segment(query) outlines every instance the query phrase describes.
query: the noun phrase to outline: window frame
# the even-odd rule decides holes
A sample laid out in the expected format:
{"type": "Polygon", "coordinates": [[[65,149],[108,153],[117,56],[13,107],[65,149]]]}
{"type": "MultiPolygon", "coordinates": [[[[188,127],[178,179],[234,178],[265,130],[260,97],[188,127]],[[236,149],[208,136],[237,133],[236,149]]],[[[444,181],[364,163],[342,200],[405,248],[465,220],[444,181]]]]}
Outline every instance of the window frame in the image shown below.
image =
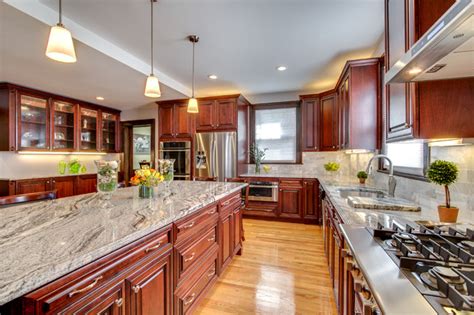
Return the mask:
{"type": "MultiPolygon", "coordinates": [[[[302,164],[301,136],[301,107],[299,101],[287,101],[285,102],[264,103],[258,104],[254,104],[250,106],[250,110],[249,117],[250,129],[249,146],[255,142],[256,134],[256,128],[255,123],[256,111],[261,110],[275,109],[279,109],[296,108],[296,146],[295,150],[296,154],[296,158],[295,162],[286,161],[282,161],[264,160],[264,164],[286,164],[291,165],[302,164]]],[[[254,160],[250,156],[249,160],[250,164],[254,164],[254,160]]]]}

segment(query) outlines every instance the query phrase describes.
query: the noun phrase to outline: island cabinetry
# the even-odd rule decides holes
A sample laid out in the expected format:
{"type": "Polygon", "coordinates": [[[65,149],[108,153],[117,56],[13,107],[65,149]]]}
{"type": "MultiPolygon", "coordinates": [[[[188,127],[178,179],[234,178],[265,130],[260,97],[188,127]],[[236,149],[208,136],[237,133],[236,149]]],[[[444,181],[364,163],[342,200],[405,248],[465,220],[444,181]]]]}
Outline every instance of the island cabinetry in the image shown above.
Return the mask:
{"type": "MultiPolygon", "coordinates": [[[[6,314],[69,314],[73,313],[116,314],[127,314],[125,307],[132,306],[137,299],[130,291],[130,284],[143,285],[146,291],[142,291],[140,298],[141,309],[147,309],[156,304],[165,305],[171,300],[170,281],[171,273],[170,262],[172,249],[171,238],[171,224],[147,236],[93,262],[12,302],[7,305],[6,314]],[[153,300],[148,299],[149,295],[153,296],[153,300]],[[158,275],[161,271],[164,275],[158,275]],[[163,293],[162,288],[166,288],[163,293]]],[[[170,307],[163,315],[169,313],[170,307]]],[[[136,290],[140,292],[136,286],[136,290]]]]}
{"type": "Polygon", "coordinates": [[[234,254],[235,244],[235,233],[236,225],[240,226],[242,222],[235,222],[241,219],[238,214],[241,207],[241,198],[240,194],[235,194],[220,202],[219,207],[219,244],[220,248],[219,253],[219,263],[218,274],[222,273],[231,261],[234,254]]]}

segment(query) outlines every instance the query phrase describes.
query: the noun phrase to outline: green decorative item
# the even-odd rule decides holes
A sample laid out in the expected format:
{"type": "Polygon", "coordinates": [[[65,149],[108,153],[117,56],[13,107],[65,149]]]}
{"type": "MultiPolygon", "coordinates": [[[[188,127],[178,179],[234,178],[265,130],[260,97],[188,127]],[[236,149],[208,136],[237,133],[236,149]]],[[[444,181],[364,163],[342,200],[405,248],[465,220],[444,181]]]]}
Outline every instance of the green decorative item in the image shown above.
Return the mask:
{"type": "Polygon", "coordinates": [[[87,172],[87,169],[85,165],[83,163],[80,169],[80,171],[83,175],[84,174],[87,172]]]}
{"type": "Polygon", "coordinates": [[[457,221],[457,217],[459,209],[451,206],[451,198],[450,194],[449,185],[453,184],[457,180],[459,172],[457,165],[453,162],[441,160],[435,160],[429,167],[427,172],[427,176],[430,181],[438,185],[444,186],[445,194],[445,205],[439,205],[438,209],[440,220],[443,222],[448,222],[453,223],[457,221]]]}
{"type": "Polygon", "coordinates": [[[68,164],[68,170],[70,174],[79,174],[81,166],[81,164],[78,159],[72,159],[68,164]]]}
{"type": "Polygon", "coordinates": [[[152,198],[153,196],[153,187],[141,185],[139,187],[139,197],[142,198],[152,198]]]}
{"type": "Polygon", "coordinates": [[[265,159],[265,153],[268,149],[269,148],[260,149],[256,143],[253,143],[250,147],[250,156],[253,160],[255,164],[255,173],[258,174],[260,173],[260,169],[262,161],[265,159]]]}
{"type": "Polygon", "coordinates": [[[102,193],[103,199],[109,200],[112,193],[116,191],[118,185],[117,182],[117,175],[118,171],[119,161],[114,160],[110,161],[100,160],[96,160],[95,162],[97,169],[97,188],[100,193],[102,193]]]}
{"type": "Polygon", "coordinates": [[[365,184],[366,179],[368,178],[368,174],[364,171],[359,171],[357,174],[357,178],[358,178],[360,183],[363,184],[365,184]]]}
{"type": "Polygon", "coordinates": [[[60,175],[64,175],[66,172],[67,166],[67,162],[65,161],[60,161],[58,164],[58,172],[60,175]]]}
{"type": "Polygon", "coordinates": [[[340,168],[340,164],[336,162],[329,162],[325,164],[324,163],[324,167],[326,171],[331,172],[335,172],[339,170],[340,168]]]}

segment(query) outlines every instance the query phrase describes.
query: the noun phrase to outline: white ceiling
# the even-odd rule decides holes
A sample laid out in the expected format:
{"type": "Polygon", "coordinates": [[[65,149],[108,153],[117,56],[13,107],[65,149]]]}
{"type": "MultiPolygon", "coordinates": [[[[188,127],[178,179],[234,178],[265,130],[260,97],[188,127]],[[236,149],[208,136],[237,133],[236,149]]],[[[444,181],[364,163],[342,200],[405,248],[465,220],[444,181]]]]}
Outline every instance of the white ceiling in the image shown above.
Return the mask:
{"type": "MultiPolygon", "coordinates": [[[[185,39],[188,34],[198,34],[201,39],[196,48],[196,87],[198,96],[205,96],[239,92],[249,97],[253,95],[297,91],[302,93],[322,91],[333,87],[346,60],[372,56],[383,31],[383,0],[160,0],[155,5],[155,69],[172,89],[163,88],[163,99],[175,98],[189,93],[192,45],[185,39]],[[275,71],[277,65],[286,65],[289,69],[284,72],[275,71]],[[213,72],[220,78],[213,82],[206,77],[213,72]]],[[[110,104],[123,109],[136,107],[150,101],[141,95],[149,61],[149,2],[145,0],[63,0],[64,22],[76,38],[101,51],[77,42],[78,63],[74,65],[57,64],[43,56],[49,27],[5,5],[7,13],[2,15],[2,60],[6,66],[2,78],[14,78],[18,83],[35,86],[39,84],[49,86],[48,90],[82,98],[103,95],[110,104]],[[102,48],[104,39],[110,49],[102,48]],[[100,38],[92,40],[92,33],[100,38]],[[15,45],[3,45],[14,41],[15,45]]],[[[3,0],[9,4],[26,11],[35,4],[28,14],[50,24],[55,23],[52,9],[57,10],[57,0],[3,0]],[[50,13],[41,15],[40,6],[46,8],[50,13]]]]}

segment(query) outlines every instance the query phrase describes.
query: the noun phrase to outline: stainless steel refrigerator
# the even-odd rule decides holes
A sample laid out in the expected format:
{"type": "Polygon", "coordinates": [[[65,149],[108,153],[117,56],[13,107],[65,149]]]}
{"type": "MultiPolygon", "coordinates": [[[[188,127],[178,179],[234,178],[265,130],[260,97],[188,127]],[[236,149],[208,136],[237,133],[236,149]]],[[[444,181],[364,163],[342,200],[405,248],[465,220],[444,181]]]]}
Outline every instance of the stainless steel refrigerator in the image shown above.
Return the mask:
{"type": "Polygon", "coordinates": [[[236,177],[237,169],[237,165],[236,161],[237,157],[237,139],[236,132],[216,132],[212,133],[196,133],[195,139],[194,172],[194,177],[216,177],[218,181],[225,181],[226,178],[236,177]]]}

